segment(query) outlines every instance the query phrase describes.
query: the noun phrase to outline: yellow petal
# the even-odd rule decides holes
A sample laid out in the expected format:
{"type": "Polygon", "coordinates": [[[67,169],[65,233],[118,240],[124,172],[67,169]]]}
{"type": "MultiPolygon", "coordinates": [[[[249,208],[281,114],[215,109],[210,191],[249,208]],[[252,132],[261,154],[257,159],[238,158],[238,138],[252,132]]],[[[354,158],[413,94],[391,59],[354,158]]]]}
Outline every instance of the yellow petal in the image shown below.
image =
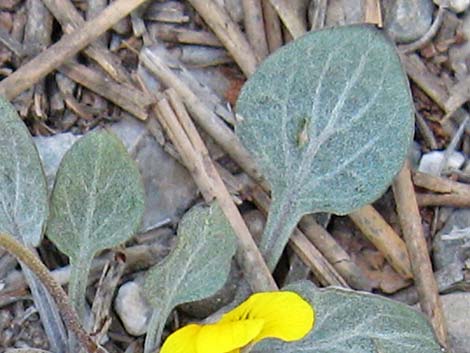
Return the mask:
{"type": "Polygon", "coordinates": [[[245,321],[225,322],[208,325],[204,325],[199,332],[197,336],[196,353],[226,353],[234,351],[237,353],[238,350],[249,343],[259,334],[263,327],[264,321],[262,320],[243,320],[245,321]]]}
{"type": "Polygon", "coordinates": [[[161,348],[160,353],[197,353],[196,348],[196,338],[202,327],[201,325],[191,324],[179,329],[171,334],[164,343],[161,348]]]}
{"type": "Polygon", "coordinates": [[[314,322],[314,311],[311,305],[295,292],[285,291],[280,291],[276,292],[271,292],[257,293],[250,296],[247,300],[231,311],[223,316],[220,322],[227,322],[250,319],[261,319],[266,322],[259,334],[254,338],[253,342],[257,342],[262,339],[267,338],[277,338],[286,341],[294,341],[302,338],[312,329],[314,322]]]}

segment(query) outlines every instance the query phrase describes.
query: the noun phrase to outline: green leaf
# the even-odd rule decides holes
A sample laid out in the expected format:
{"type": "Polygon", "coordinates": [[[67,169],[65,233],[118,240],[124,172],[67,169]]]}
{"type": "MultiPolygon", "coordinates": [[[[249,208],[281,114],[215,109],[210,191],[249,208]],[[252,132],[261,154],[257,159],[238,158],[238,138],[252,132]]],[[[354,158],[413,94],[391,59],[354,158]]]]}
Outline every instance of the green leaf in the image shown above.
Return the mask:
{"type": "Polygon", "coordinates": [[[47,229],[47,235],[62,252],[69,256],[72,267],[71,283],[69,287],[69,294],[81,317],[83,314],[85,293],[89,268],[92,258],[99,251],[116,246],[132,237],[138,230],[144,210],[144,193],[139,171],[122,144],[113,134],[104,131],[90,133],[77,141],[65,155],[59,167],[51,198],[51,215],[47,229]]]}
{"type": "Polygon", "coordinates": [[[252,353],[329,353],[333,352],[338,353],[442,353],[441,349],[434,337],[432,328],[422,314],[403,304],[375,295],[338,288],[321,290],[314,288],[310,282],[300,282],[284,288],[298,293],[312,304],[316,312],[316,321],[313,329],[303,340],[288,343],[277,340],[264,340],[254,347],[252,353]]]}
{"type": "Polygon", "coordinates": [[[237,248],[236,237],[231,227],[220,208],[215,203],[210,206],[197,205],[185,214],[178,228],[177,243],[172,251],[163,262],[155,266],[148,272],[144,287],[146,297],[155,310],[152,322],[149,326],[148,335],[154,337],[150,339],[151,343],[146,342],[146,346],[157,347],[163,327],[170,312],[177,305],[202,299],[215,294],[225,283],[231,267],[231,260],[237,248]]]}
{"type": "Polygon", "coordinates": [[[139,227],[144,209],[144,193],[139,171],[122,144],[113,134],[103,131],[89,133],[77,141],[65,155],[58,170],[54,187],[51,198],[51,215],[47,230],[47,234],[60,250],[74,260],[79,261],[92,258],[99,251],[116,246],[132,237],[139,227]]]}
{"type": "Polygon", "coordinates": [[[260,247],[272,269],[275,265],[293,228],[303,214],[317,212],[329,212],[337,214],[346,214],[375,200],[384,192],[402,165],[412,139],[414,125],[412,101],[407,80],[393,46],[380,31],[371,26],[350,26],[312,32],[284,46],[264,61],[243,87],[237,103],[237,113],[241,119],[235,128],[242,142],[255,157],[263,173],[271,184],[273,200],[265,232],[260,247]]]}
{"type": "Polygon", "coordinates": [[[38,153],[27,128],[16,112],[13,106],[2,97],[0,97],[0,216],[0,231],[8,233],[23,241],[26,245],[37,246],[41,241],[48,214],[48,199],[46,181],[38,153]]]}

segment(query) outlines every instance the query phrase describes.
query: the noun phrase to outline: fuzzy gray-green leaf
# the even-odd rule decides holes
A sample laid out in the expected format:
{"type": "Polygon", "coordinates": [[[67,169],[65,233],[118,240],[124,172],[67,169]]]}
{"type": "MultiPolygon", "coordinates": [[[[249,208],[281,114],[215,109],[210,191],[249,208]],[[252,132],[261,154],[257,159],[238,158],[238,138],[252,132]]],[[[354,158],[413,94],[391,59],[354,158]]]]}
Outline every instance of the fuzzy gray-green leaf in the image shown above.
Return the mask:
{"type": "Polygon", "coordinates": [[[46,183],[39,156],[28,130],[10,103],[0,96],[0,209],[0,231],[8,233],[22,240],[25,244],[36,246],[40,244],[48,214],[48,199],[46,183]]]}
{"type": "MultiPolygon", "coordinates": [[[[371,26],[350,26],[312,32],[286,45],[265,60],[243,87],[237,103],[237,113],[241,119],[235,128],[242,142],[255,157],[263,173],[271,185],[273,202],[269,216],[267,230],[274,220],[288,224],[290,229],[281,231],[284,245],[293,227],[303,214],[317,212],[329,212],[339,214],[346,214],[375,200],[384,192],[402,165],[412,139],[414,126],[413,107],[408,82],[392,43],[378,30],[371,26]]],[[[270,264],[272,241],[263,236],[261,248],[270,264]]]]}
{"type": "Polygon", "coordinates": [[[58,170],[54,187],[51,198],[51,217],[48,224],[47,235],[61,251],[70,257],[72,262],[77,263],[90,260],[98,251],[115,246],[129,239],[138,230],[144,210],[144,196],[143,187],[137,167],[128,154],[121,142],[111,133],[104,131],[90,133],[77,141],[65,155],[58,170]]]}
{"type": "Polygon", "coordinates": [[[193,207],[183,218],[179,226],[176,246],[163,262],[153,267],[148,273],[145,285],[145,293],[150,303],[156,308],[165,312],[180,304],[202,299],[212,295],[223,286],[230,270],[231,260],[236,250],[236,238],[230,225],[219,207],[215,203],[209,207],[200,205],[193,207]]]}
{"type": "Polygon", "coordinates": [[[423,315],[403,304],[395,302],[379,296],[337,288],[321,290],[314,288],[309,282],[300,282],[284,288],[298,293],[312,304],[316,313],[316,321],[313,330],[301,341],[287,343],[276,340],[264,340],[253,348],[252,353],[402,353],[442,353],[441,349],[434,337],[432,328],[423,315]]]}

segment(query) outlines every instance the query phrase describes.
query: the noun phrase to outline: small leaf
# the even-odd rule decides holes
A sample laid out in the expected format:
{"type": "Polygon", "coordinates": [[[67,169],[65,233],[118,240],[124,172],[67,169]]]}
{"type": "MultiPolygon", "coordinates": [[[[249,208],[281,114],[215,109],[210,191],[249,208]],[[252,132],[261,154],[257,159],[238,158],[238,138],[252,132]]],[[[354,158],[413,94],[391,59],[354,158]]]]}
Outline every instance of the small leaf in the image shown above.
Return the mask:
{"type": "Polygon", "coordinates": [[[370,26],[352,26],[312,32],[284,46],[264,61],[243,87],[237,103],[237,112],[241,119],[235,128],[242,142],[256,158],[263,173],[271,184],[273,202],[260,247],[267,259],[269,266],[273,268],[293,228],[303,214],[317,212],[329,212],[337,214],[346,214],[375,200],[384,192],[402,165],[413,136],[413,106],[407,80],[393,46],[380,31],[370,26]],[[280,223],[284,224],[284,229],[276,228],[280,223]]]}
{"type": "Polygon", "coordinates": [[[287,343],[275,340],[262,341],[253,348],[252,353],[329,353],[333,352],[342,353],[442,353],[441,349],[434,337],[432,328],[422,314],[403,304],[375,295],[338,288],[319,290],[315,288],[308,282],[298,282],[283,289],[295,291],[310,302],[316,310],[316,322],[312,331],[301,341],[287,343]]]}
{"type": "MultiPolygon", "coordinates": [[[[47,235],[62,252],[69,256],[72,269],[68,291],[69,296],[80,318],[84,319],[85,309],[85,296],[87,285],[87,278],[93,257],[99,251],[116,246],[132,237],[138,231],[144,210],[144,195],[143,186],[137,166],[128,154],[121,141],[111,133],[104,131],[96,131],[88,134],[77,141],[65,155],[58,169],[51,199],[51,216],[48,224],[47,235]]],[[[69,342],[69,350],[75,350],[75,341],[72,335],[69,342]]]]}
{"type": "Polygon", "coordinates": [[[162,263],[156,265],[148,272],[144,287],[146,296],[149,302],[153,306],[154,310],[149,327],[145,344],[148,349],[152,349],[158,346],[163,327],[170,312],[177,305],[206,298],[216,293],[225,283],[231,267],[231,260],[237,249],[236,237],[230,225],[218,205],[214,204],[210,206],[197,205],[184,215],[180,223],[175,247],[162,263]]]}
{"type": "Polygon", "coordinates": [[[27,128],[19,117],[11,104],[0,96],[0,217],[0,231],[10,234],[21,240],[27,245],[38,246],[41,240],[48,215],[48,199],[46,183],[38,153],[27,128]]]}
{"type": "Polygon", "coordinates": [[[61,251],[70,257],[72,262],[79,262],[90,259],[99,251],[116,246],[132,237],[139,227],[144,209],[144,192],[138,169],[120,141],[109,132],[100,131],[90,133],[76,142],[65,155],[58,170],[54,187],[51,198],[51,216],[48,224],[47,235],[61,251]]]}
{"type": "Polygon", "coordinates": [[[155,307],[167,307],[171,309],[177,305],[202,299],[212,295],[223,286],[230,270],[231,259],[236,250],[236,239],[232,229],[218,205],[214,204],[210,206],[197,205],[184,215],[179,226],[176,246],[163,262],[155,266],[148,272],[145,284],[145,293],[150,303],[155,307]]]}

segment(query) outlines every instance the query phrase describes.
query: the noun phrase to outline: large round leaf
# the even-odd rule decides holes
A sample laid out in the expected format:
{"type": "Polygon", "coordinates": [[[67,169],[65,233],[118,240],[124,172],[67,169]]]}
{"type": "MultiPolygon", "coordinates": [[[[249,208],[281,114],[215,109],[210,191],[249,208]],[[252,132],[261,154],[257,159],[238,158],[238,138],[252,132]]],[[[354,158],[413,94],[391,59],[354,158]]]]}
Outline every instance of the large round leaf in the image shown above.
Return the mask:
{"type": "MultiPolygon", "coordinates": [[[[289,229],[276,233],[284,233],[283,245],[293,227],[303,214],[314,212],[329,212],[339,214],[346,214],[373,201],[382,194],[402,165],[413,136],[413,107],[407,79],[402,70],[399,59],[391,42],[378,30],[371,26],[352,26],[324,30],[310,33],[281,48],[265,61],[243,87],[237,103],[237,112],[240,121],[235,128],[242,142],[254,155],[263,173],[272,186],[273,200],[267,227],[267,233],[274,222],[287,224],[289,229]]],[[[275,241],[266,235],[260,243],[269,263],[275,241]]]]}

